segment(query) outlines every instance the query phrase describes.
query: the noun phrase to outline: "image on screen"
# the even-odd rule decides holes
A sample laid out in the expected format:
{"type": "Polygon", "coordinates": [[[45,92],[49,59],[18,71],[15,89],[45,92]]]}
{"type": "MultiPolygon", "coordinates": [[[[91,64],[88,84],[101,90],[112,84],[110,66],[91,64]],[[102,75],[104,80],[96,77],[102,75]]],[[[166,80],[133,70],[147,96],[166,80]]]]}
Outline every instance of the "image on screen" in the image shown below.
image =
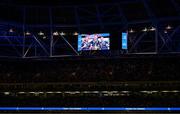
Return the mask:
{"type": "Polygon", "coordinates": [[[78,37],[78,51],[81,51],[85,50],[83,51],[90,50],[109,50],[110,48],[110,34],[108,33],[103,33],[99,34],[80,34],[78,37]]]}

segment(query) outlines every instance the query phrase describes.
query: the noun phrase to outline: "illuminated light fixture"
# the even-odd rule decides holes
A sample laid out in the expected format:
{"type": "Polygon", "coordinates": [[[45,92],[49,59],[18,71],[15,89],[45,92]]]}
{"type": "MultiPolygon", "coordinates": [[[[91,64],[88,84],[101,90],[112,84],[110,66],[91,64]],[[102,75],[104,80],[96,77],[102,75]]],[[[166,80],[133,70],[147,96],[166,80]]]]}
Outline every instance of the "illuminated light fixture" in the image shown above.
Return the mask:
{"type": "Polygon", "coordinates": [[[78,93],[76,94],[80,93],[80,91],[76,91],[73,93],[78,93]]]}
{"type": "Polygon", "coordinates": [[[123,93],[129,93],[129,91],[120,91],[123,93]]]}
{"type": "Polygon", "coordinates": [[[68,94],[77,94],[75,92],[71,92],[68,94]]]}
{"type": "Polygon", "coordinates": [[[47,39],[47,37],[45,36],[41,37],[44,39],[47,39]]]}
{"type": "Polygon", "coordinates": [[[40,94],[44,94],[44,92],[37,92],[40,94]]]}
{"type": "Polygon", "coordinates": [[[36,92],[34,93],[36,97],[37,96],[39,95],[39,92],[36,92]]]}
{"type": "Polygon", "coordinates": [[[171,92],[169,91],[165,91],[167,90],[161,92],[166,93],[171,92]]]}
{"type": "Polygon", "coordinates": [[[61,32],[60,35],[62,36],[67,35],[63,32],[61,32]]]}
{"type": "Polygon", "coordinates": [[[119,94],[119,96],[126,96],[126,94],[119,94]]]}
{"type": "Polygon", "coordinates": [[[153,93],[157,93],[159,91],[150,91],[153,93]]]}
{"type": "Polygon", "coordinates": [[[130,29],[129,33],[133,33],[136,32],[132,29],[130,29]]]}
{"type": "Polygon", "coordinates": [[[147,93],[147,91],[141,91],[139,92],[146,93],[147,93]]]}
{"type": "Polygon", "coordinates": [[[146,27],[141,31],[145,32],[149,31],[148,30],[146,27]]]}
{"type": "Polygon", "coordinates": [[[72,35],[76,36],[79,35],[78,32],[76,32],[72,35]]]}
{"type": "Polygon", "coordinates": [[[50,92],[46,92],[46,93],[51,94],[54,92],[48,91],[50,92]]]}
{"type": "Polygon", "coordinates": [[[167,34],[168,33],[167,30],[164,30],[164,33],[167,34]]]}
{"type": "Polygon", "coordinates": [[[169,25],[165,28],[168,30],[172,29],[173,28],[169,25]]]}
{"type": "Polygon", "coordinates": [[[9,95],[11,93],[9,92],[4,92],[4,95],[9,95]]]}
{"type": "Polygon", "coordinates": [[[112,91],[112,93],[118,93],[118,91],[112,91]]]}
{"type": "Polygon", "coordinates": [[[53,36],[58,36],[59,34],[57,31],[55,32],[53,32],[53,36]]]}
{"type": "Polygon", "coordinates": [[[176,93],[180,92],[180,91],[176,90],[172,91],[172,92],[176,93]]]}
{"type": "Polygon", "coordinates": [[[69,91],[65,91],[67,92],[63,92],[69,94],[72,92],[69,91]]]}
{"type": "Polygon", "coordinates": [[[25,94],[25,92],[17,92],[20,94],[25,94]]]}
{"type": "Polygon", "coordinates": [[[35,92],[28,92],[31,94],[35,94],[35,92]]]}
{"type": "Polygon", "coordinates": [[[12,33],[15,31],[11,28],[10,30],[9,28],[9,32],[12,33]]]}
{"type": "Polygon", "coordinates": [[[44,34],[41,30],[38,34],[40,36],[44,36],[44,34]]]}
{"type": "Polygon", "coordinates": [[[82,93],[86,93],[84,94],[90,93],[90,91],[85,91],[82,93]]]}
{"type": "Polygon", "coordinates": [[[99,91],[92,91],[92,93],[99,93],[99,91]]]}
{"type": "Polygon", "coordinates": [[[24,34],[28,36],[32,34],[31,33],[27,31],[27,32],[24,34]]]}
{"type": "Polygon", "coordinates": [[[151,27],[150,30],[151,31],[155,31],[157,29],[155,27],[151,27]]]}

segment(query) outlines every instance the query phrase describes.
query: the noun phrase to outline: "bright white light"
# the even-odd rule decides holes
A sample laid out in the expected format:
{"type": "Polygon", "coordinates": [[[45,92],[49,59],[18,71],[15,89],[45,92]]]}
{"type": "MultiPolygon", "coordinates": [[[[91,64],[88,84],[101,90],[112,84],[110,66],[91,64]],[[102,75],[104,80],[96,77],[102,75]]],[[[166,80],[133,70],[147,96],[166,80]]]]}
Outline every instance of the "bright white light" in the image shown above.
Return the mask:
{"type": "Polygon", "coordinates": [[[148,93],[148,91],[139,91],[143,93],[148,93]]]}
{"type": "Polygon", "coordinates": [[[145,32],[149,31],[148,30],[146,27],[141,31],[145,32]]]}
{"type": "Polygon", "coordinates": [[[4,92],[5,95],[9,95],[11,93],[9,92],[4,92]]]}
{"type": "Polygon", "coordinates": [[[46,39],[48,37],[44,36],[43,35],[43,39],[46,39]]]}
{"type": "Polygon", "coordinates": [[[167,90],[161,92],[167,93],[171,91],[165,91],[167,90]]]}
{"type": "Polygon", "coordinates": [[[9,28],[9,32],[12,33],[15,31],[11,28],[10,30],[9,28]]]}
{"type": "Polygon", "coordinates": [[[75,91],[76,94],[77,92],[77,94],[81,92],[79,91],[75,91]]]}
{"type": "Polygon", "coordinates": [[[26,92],[17,92],[20,94],[24,94],[26,92]]]}
{"type": "Polygon", "coordinates": [[[40,36],[44,36],[44,34],[41,30],[38,34],[40,36]]]}
{"type": "Polygon", "coordinates": [[[92,91],[92,93],[99,93],[99,91],[92,91]]]}
{"type": "Polygon", "coordinates": [[[51,91],[45,93],[51,94],[54,92],[49,92],[51,91]]]}
{"type": "Polygon", "coordinates": [[[120,91],[123,93],[129,93],[129,91],[120,91]]]}
{"type": "Polygon", "coordinates": [[[169,25],[165,28],[168,30],[172,29],[173,28],[169,25]]]}
{"type": "Polygon", "coordinates": [[[150,31],[155,31],[157,29],[155,27],[151,27],[150,31]]]}
{"type": "Polygon", "coordinates": [[[27,32],[24,34],[28,36],[32,34],[31,33],[27,31],[27,32]]]}
{"type": "Polygon", "coordinates": [[[60,35],[62,36],[67,35],[63,32],[61,32],[60,35]]]}
{"type": "Polygon", "coordinates": [[[35,94],[35,92],[28,92],[31,94],[35,94]]]}
{"type": "Polygon", "coordinates": [[[153,93],[157,93],[159,91],[150,91],[153,93]]]}
{"type": "Polygon", "coordinates": [[[82,93],[90,93],[90,91],[85,91],[82,93]]]}
{"type": "Polygon", "coordinates": [[[77,36],[78,34],[78,32],[76,32],[72,35],[77,36]]]}
{"type": "Polygon", "coordinates": [[[176,90],[172,91],[172,92],[176,93],[180,92],[180,91],[176,90]]]}
{"type": "Polygon", "coordinates": [[[53,32],[53,36],[58,36],[59,34],[57,31],[55,32],[53,32]]]}
{"type": "Polygon", "coordinates": [[[130,29],[129,33],[133,33],[136,32],[132,29],[130,29]]]}
{"type": "Polygon", "coordinates": [[[45,92],[39,92],[39,94],[43,94],[45,92]]]}

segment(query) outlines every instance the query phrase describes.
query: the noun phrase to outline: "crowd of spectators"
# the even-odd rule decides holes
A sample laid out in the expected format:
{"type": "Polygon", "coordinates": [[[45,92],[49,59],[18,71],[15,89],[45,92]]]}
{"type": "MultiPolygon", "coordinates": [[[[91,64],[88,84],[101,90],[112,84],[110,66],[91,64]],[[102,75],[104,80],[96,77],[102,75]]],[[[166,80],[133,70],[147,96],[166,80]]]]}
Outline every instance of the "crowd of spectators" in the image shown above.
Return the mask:
{"type": "MultiPolygon", "coordinates": [[[[0,61],[0,83],[27,83],[32,82],[36,83],[41,82],[94,82],[100,82],[137,81],[176,81],[180,80],[180,60],[176,59],[172,59],[158,58],[155,59],[151,58],[129,58],[125,59],[94,59],[72,60],[49,60],[45,61],[35,60],[6,61],[0,61]]],[[[46,97],[32,96],[17,96],[15,95],[9,96],[2,94],[4,95],[0,95],[0,105],[3,106],[51,106],[74,107],[99,107],[97,106],[106,107],[112,106],[117,107],[135,107],[162,106],[170,107],[173,106],[180,106],[180,99],[179,95],[171,94],[173,95],[141,95],[119,96],[84,96],[50,96],[46,97]]],[[[8,91],[13,91],[12,89],[8,91]]]]}
{"type": "Polygon", "coordinates": [[[137,58],[135,59],[103,59],[81,60],[67,60],[61,61],[63,60],[51,61],[13,61],[9,62],[1,61],[0,64],[0,82],[3,83],[34,82],[103,82],[110,81],[108,82],[115,81],[171,81],[178,81],[180,78],[180,69],[179,71],[180,65],[180,60],[172,59],[149,59],[137,58]]]}

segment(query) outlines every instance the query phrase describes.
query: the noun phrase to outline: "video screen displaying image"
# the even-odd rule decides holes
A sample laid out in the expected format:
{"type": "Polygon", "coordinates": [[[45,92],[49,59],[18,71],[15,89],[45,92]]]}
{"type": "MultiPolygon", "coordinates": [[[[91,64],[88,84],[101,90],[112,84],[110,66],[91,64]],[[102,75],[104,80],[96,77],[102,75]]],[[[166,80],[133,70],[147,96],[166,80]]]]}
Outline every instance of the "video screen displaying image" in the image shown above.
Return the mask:
{"type": "Polygon", "coordinates": [[[82,34],[78,36],[78,51],[93,50],[109,50],[110,48],[110,34],[108,33],[102,33],[100,34],[82,34]]]}

